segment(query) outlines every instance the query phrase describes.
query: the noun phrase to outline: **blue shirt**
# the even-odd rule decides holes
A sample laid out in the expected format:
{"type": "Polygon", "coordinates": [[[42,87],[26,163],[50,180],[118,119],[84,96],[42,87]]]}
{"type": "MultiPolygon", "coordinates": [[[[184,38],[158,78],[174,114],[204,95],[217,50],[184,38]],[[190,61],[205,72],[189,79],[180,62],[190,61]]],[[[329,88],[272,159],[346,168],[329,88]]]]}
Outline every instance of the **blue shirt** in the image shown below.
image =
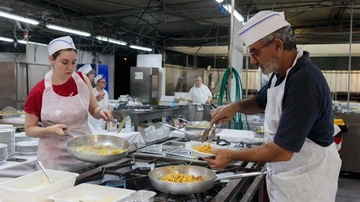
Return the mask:
{"type": "MultiPolygon", "coordinates": [[[[304,51],[304,55],[300,58],[290,72],[289,72],[284,91],[282,107],[282,113],[277,132],[274,138],[274,143],[283,148],[295,152],[299,152],[306,138],[308,138],[322,147],[326,147],[332,144],[334,140],[333,137],[334,130],[333,125],[333,117],[331,93],[326,80],[319,68],[311,62],[308,52],[304,51]]],[[[270,87],[271,81],[276,75],[277,79],[276,86],[280,84],[285,79],[276,73],[271,78],[268,84],[263,87],[256,95],[258,106],[265,110],[267,99],[267,89],[270,87]]]]}

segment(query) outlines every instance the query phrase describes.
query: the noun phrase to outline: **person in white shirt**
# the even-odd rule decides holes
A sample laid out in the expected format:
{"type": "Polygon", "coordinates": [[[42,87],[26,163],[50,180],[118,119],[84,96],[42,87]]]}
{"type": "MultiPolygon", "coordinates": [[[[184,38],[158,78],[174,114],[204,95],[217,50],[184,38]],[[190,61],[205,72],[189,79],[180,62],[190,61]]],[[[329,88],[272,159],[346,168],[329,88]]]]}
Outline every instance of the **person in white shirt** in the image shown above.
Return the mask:
{"type": "MultiPolygon", "coordinates": [[[[95,77],[94,78],[94,82],[96,85],[95,89],[94,87],[93,89],[94,95],[99,98],[97,104],[98,102],[99,107],[104,110],[110,110],[109,100],[109,96],[107,91],[104,89],[106,85],[106,82],[104,77],[100,74],[95,77]]],[[[91,124],[91,130],[93,131],[100,130],[98,129],[104,130],[106,122],[103,122],[105,121],[95,119],[89,116],[88,118],[88,122],[90,126],[91,124]]]]}
{"type": "Polygon", "coordinates": [[[199,76],[195,76],[194,82],[194,86],[190,89],[187,99],[189,104],[194,103],[206,104],[210,104],[210,103],[212,99],[212,94],[207,86],[205,86],[202,82],[202,78],[199,76]]]}

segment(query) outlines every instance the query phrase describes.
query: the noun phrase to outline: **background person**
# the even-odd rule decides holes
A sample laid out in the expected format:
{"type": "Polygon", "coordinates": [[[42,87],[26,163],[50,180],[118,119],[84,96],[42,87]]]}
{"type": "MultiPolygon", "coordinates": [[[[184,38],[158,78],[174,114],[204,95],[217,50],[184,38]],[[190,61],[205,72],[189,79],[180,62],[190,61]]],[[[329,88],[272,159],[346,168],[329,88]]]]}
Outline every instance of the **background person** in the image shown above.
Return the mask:
{"type": "Polygon", "coordinates": [[[102,109],[106,109],[110,110],[110,105],[108,92],[105,89],[106,85],[106,81],[104,77],[100,74],[101,75],[97,75],[94,79],[94,83],[95,81],[96,86],[97,87],[93,88],[95,97],[96,96],[99,96],[100,100],[99,99],[98,104],[102,109]]]}
{"type": "Polygon", "coordinates": [[[212,94],[207,86],[205,86],[202,82],[202,78],[199,76],[195,76],[194,82],[194,86],[190,89],[187,99],[189,104],[194,103],[206,104],[210,104],[210,103],[212,99],[212,94]]]}
{"type": "Polygon", "coordinates": [[[322,202],[335,201],[341,162],[333,138],[334,133],[332,103],[329,87],[321,71],[311,62],[308,52],[296,48],[295,35],[289,23],[285,20],[282,12],[261,11],[250,19],[239,32],[240,37],[248,48],[251,56],[250,63],[259,66],[264,74],[274,73],[271,77],[269,83],[262,88],[254,97],[224,106],[218,108],[213,112],[211,124],[217,121],[222,122],[231,120],[237,111],[246,114],[253,114],[265,111],[264,132],[266,144],[258,147],[240,151],[221,149],[213,150],[216,159],[204,158],[212,168],[222,168],[235,160],[254,162],[267,162],[267,174],[266,178],[268,193],[271,201],[282,202],[322,202]]]}
{"type": "Polygon", "coordinates": [[[107,120],[112,117],[111,111],[101,109],[96,102],[89,79],[79,72],[74,72],[76,66],[77,56],[77,52],[71,37],[67,36],[54,39],[49,43],[48,48],[49,58],[52,68],[45,76],[45,78],[36,84],[27,97],[24,108],[25,112],[25,131],[27,136],[39,138],[37,159],[41,161],[45,168],[59,170],[74,170],[87,164],[74,158],[67,151],[65,142],[71,138],[65,134],[63,130],[67,130],[79,136],[86,135],[91,133],[87,120],[88,112],[95,118],[107,120]],[[41,122],[43,127],[38,127],[38,122],[41,122]]]}

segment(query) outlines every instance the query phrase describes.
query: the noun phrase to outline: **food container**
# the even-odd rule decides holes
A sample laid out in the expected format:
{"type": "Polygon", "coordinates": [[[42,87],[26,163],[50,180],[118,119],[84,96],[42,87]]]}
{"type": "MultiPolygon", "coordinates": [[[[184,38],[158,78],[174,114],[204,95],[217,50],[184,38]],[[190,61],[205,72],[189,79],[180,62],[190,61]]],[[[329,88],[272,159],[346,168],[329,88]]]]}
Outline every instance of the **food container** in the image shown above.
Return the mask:
{"type": "Polygon", "coordinates": [[[140,202],[154,202],[155,197],[156,193],[157,192],[142,190],[138,190],[140,191],[137,191],[121,201],[124,202],[135,202],[133,201],[140,202]]]}
{"type": "Polygon", "coordinates": [[[136,192],[133,190],[103,186],[91,184],[80,184],[80,185],[70,188],[55,194],[47,197],[49,199],[55,202],[68,202],[91,201],[112,202],[118,202],[123,201],[122,199],[136,192]]]}
{"type": "Polygon", "coordinates": [[[52,185],[42,170],[36,171],[36,172],[1,183],[0,184],[0,195],[3,202],[52,202],[48,199],[46,197],[74,186],[76,178],[80,174],[63,171],[59,171],[51,170],[47,169],[47,171],[54,181],[52,185]]]}

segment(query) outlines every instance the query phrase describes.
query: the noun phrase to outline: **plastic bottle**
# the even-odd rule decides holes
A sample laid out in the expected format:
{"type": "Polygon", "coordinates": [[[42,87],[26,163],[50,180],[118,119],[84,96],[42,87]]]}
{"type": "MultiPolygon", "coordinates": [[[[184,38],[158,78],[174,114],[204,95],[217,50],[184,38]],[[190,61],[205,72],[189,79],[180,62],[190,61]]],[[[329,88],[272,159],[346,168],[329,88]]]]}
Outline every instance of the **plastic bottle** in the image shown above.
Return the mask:
{"type": "Polygon", "coordinates": [[[131,132],[132,130],[131,118],[129,114],[127,114],[126,117],[125,128],[125,132],[131,132]]]}
{"type": "Polygon", "coordinates": [[[176,108],[176,99],[174,98],[172,102],[172,108],[176,108]]]}

